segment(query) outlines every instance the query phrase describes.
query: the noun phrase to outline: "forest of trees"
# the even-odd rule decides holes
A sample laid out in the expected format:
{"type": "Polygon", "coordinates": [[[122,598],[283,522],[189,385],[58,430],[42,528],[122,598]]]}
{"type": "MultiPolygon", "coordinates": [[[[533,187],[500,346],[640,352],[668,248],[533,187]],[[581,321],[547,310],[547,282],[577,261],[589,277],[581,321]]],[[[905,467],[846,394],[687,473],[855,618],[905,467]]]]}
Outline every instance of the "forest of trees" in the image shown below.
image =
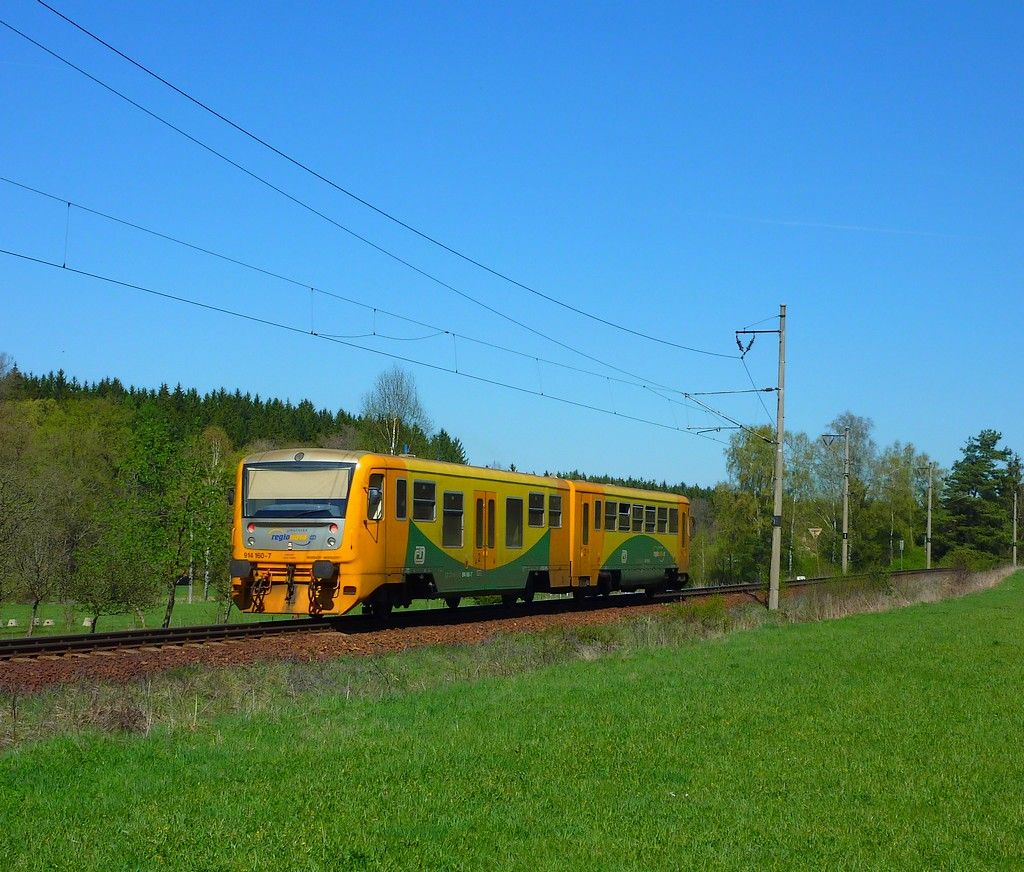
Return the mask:
{"type": "MultiPolygon", "coordinates": [[[[946,471],[912,444],[897,441],[880,449],[872,438],[872,420],[845,412],[828,423],[829,433],[840,434],[850,428],[850,570],[864,571],[878,567],[924,567],[928,481],[931,474],[933,493],[933,562],[937,565],[964,564],[979,568],[1010,560],[1014,495],[1021,487],[1021,457],[1001,444],[1001,434],[987,429],[967,439],[960,458],[946,471]]],[[[726,452],[728,481],[693,499],[697,528],[691,558],[692,573],[702,583],[767,577],[771,537],[774,458],[773,432],[766,427],[735,431],[726,452]]],[[[798,432],[786,435],[786,466],[782,524],[783,546],[782,577],[825,575],[837,572],[841,563],[844,456],[842,439],[830,442],[798,432]]],[[[1018,501],[1018,525],[1024,510],[1018,501]]]]}
{"type": "MultiPolygon", "coordinates": [[[[150,390],[125,386],[115,378],[85,384],[60,372],[38,376],[20,372],[7,355],[0,354],[0,600],[19,601],[37,609],[42,602],[72,602],[90,611],[94,629],[103,615],[135,611],[166,601],[165,623],[172,621],[176,582],[188,576],[202,595],[226,601],[230,511],[225,498],[240,456],[253,451],[304,445],[400,452],[455,462],[468,462],[461,441],[442,428],[433,432],[410,375],[397,368],[382,373],[366,395],[359,413],[317,409],[308,400],[294,404],[223,390],[202,394],[181,385],[150,390]]],[[[961,459],[946,471],[913,445],[896,442],[880,450],[873,440],[871,420],[845,412],[829,424],[832,433],[851,432],[851,568],[899,566],[900,555],[907,567],[924,565],[925,494],[931,465],[934,488],[933,554],[936,560],[982,564],[1006,560],[1010,552],[1013,493],[1021,484],[1021,462],[994,431],[984,430],[966,440],[961,459]]],[[[691,569],[699,584],[766,577],[770,542],[774,448],[768,428],[736,430],[726,452],[728,480],[712,488],[566,471],[559,475],[688,494],[696,522],[691,569]]],[[[783,539],[783,576],[827,574],[838,566],[841,534],[843,469],[842,449],[802,433],[787,435],[783,539]]]]}
{"type": "Polygon", "coordinates": [[[83,384],[61,372],[38,376],[19,372],[7,356],[0,354],[0,543],[0,602],[15,600],[32,605],[32,617],[42,602],[74,602],[90,611],[95,629],[102,615],[133,612],[166,600],[165,625],[171,622],[178,580],[188,576],[204,595],[225,601],[228,591],[230,510],[225,499],[239,459],[247,453],[278,447],[317,445],[323,447],[387,451],[396,442],[418,455],[454,462],[467,462],[461,441],[443,429],[430,434],[428,419],[416,405],[414,385],[392,372],[383,373],[365,399],[362,415],[316,409],[310,402],[290,403],[220,390],[203,395],[179,385],[151,390],[128,388],[115,379],[83,384]]]}

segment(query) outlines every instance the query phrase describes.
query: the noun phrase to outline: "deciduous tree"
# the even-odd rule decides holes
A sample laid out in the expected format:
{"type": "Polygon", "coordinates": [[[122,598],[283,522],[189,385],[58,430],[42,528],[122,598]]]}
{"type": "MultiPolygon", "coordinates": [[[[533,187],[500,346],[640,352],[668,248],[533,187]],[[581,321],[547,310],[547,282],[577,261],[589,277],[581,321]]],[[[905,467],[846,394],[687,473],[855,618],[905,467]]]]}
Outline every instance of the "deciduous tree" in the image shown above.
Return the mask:
{"type": "Polygon", "coordinates": [[[371,391],[363,397],[362,415],[370,426],[370,449],[395,454],[406,440],[417,430],[424,434],[429,428],[429,420],[420,401],[412,375],[397,365],[378,375],[371,391]]]}

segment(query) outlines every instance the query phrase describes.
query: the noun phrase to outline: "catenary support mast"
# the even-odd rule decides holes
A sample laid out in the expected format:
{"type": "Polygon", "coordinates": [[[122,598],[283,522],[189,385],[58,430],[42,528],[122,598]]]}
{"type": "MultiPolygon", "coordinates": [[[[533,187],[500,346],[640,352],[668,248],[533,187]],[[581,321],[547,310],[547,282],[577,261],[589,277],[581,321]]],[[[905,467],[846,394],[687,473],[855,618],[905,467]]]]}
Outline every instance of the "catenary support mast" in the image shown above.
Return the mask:
{"type": "Polygon", "coordinates": [[[786,304],[780,304],[779,325],[778,330],[760,329],[744,329],[736,331],[736,340],[743,358],[752,346],[756,335],[778,333],[779,339],[776,432],[774,441],[766,436],[760,436],[764,441],[775,445],[774,486],[771,561],[769,571],[769,591],[768,606],[771,611],[778,608],[781,567],[784,457],[784,393],[786,304]],[[750,340],[745,347],[739,336],[751,336],[750,340]]]}
{"type": "Polygon", "coordinates": [[[932,501],[933,479],[934,464],[930,463],[928,469],[929,476],[928,483],[927,527],[926,530],[926,568],[931,569],[932,553],[932,501]]]}
{"type": "Polygon", "coordinates": [[[768,608],[772,610],[778,609],[781,561],[784,459],[784,393],[786,305],[782,304],[780,308],[779,341],[779,351],[775,456],[772,538],[768,608]]]}
{"type": "Polygon", "coordinates": [[[850,485],[850,429],[848,425],[844,430],[845,449],[844,466],[843,524],[842,541],[842,575],[848,574],[849,555],[849,507],[850,485]]]}
{"type": "Polygon", "coordinates": [[[1013,519],[1012,546],[1012,557],[1013,567],[1017,567],[1018,563],[1017,539],[1018,495],[1020,489],[1018,485],[1014,491],[1013,519]]]}

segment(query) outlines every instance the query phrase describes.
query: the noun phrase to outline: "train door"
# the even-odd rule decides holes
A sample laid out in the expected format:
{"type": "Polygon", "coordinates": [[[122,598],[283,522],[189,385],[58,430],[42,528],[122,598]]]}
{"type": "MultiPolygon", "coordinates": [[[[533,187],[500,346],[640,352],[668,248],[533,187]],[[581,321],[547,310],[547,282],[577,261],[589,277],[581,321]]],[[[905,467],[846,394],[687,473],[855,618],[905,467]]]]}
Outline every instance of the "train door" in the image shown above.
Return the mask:
{"type": "Polygon", "coordinates": [[[678,517],[677,545],[678,557],[678,561],[681,567],[686,565],[691,520],[685,506],[681,506],[676,510],[678,517]]]}
{"type": "Polygon", "coordinates": [[[386,571],[390,574],[401,573],[406,563],[409,530],[410,494],[411,485],[408,471],[400,469],[388,469],[384,497],[383,513],[387,527],[386,548],[386,571]]]}
{"type": "Polygon", "coordinates": [[[365,501],[364,510],[364,530],[370,541],[363,540],[367,544],[365,556],[360,561],[360,572],[371,575],[387,572],[388,555],[386,549],[386,529],[385,512],[387,500],[385,492],[386,476],[385,469],[370,469],[366,482],[367,482],[363,496],[365,501]]]}
{"type": "Polygon", "coordinates": [[[587,580],[580,584],[594,584],[595,580],[591,578],[590,531],[592,505],[587,495],[581,495],[581,504],[578,508],[578,517],[581,521],[575,534],[578,559],[578,563],[574,570],[576,575],[587,580]]]}
{"type": "Polygon", "coordinates": [[[494,569],[496,564],[495,549],[496,509],[496,492],[482,491],[474,491],[474,541],[473,560],[475,568],[479,570],[489,570],[494,569]]]}

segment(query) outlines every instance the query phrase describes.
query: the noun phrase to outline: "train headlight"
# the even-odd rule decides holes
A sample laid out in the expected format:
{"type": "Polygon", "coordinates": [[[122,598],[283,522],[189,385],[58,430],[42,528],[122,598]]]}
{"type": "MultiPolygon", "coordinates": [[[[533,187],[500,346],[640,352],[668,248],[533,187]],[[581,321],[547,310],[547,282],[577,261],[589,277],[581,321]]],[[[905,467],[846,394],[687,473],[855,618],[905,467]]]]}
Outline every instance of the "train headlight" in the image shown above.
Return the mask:
{"type": "Polygon", "coordinates": [[[247,541],[248,546],[254,546],[255,544],[255,538],[250,536],[247,541]]]}
{"type": "Polygon", "coordinates": [[[254,533],[256,528],[256,527],[255,523],[251,522],[247,525],[247,531],[250,533],[254,533]]]}
{"type": "Polygon", "coordinates": [[[333,548],[337,544],[335,538],[331,537],[330,536],[327,540],[327,542],[328,546],[333,548]]]}
{"type": "Polygon", "coordinates": [[[329,526],[329,532],[332,534],[336,534],[338,531],[338,525],[335,523],[331,523],[329,526]]]}

